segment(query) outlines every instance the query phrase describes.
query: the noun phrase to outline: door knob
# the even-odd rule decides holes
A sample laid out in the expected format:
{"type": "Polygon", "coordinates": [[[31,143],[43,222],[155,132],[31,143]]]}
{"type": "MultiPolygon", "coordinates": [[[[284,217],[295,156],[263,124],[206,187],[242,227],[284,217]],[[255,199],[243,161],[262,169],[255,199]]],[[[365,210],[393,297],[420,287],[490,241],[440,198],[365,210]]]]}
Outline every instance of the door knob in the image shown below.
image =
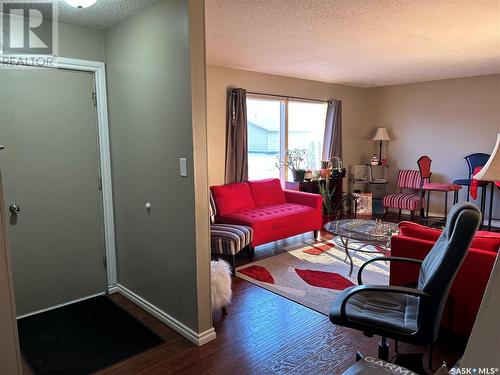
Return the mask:
{"type": "Polygon", "coordinates": [[[13,204],[9,206],[9,210],[12,214],[17,215],[20,211],[20,206],[14,203],[15,204],[13,204]]]}

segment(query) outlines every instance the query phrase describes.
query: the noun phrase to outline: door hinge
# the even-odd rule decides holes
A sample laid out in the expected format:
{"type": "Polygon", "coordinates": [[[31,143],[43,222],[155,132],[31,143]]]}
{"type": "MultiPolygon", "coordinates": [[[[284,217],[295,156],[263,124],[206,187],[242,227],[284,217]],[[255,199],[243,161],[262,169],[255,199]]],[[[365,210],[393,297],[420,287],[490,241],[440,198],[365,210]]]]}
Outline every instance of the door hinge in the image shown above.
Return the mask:
{"type": "Polygon", "coordinates": [[[92,92],[92,97],[93,105],[96,106],[97,106],[97,97],[96,92],[92,92]]]}
{"type": "Polygon", "coordinates": [[[99,190],[103,191],[102,190],[102,177],[99,177],[98,180],[98,186],[99,190]]]}
{"type": "Polygon", "coordinates": [[[106,256],[103,256],[103,268],[106,269],[107,269],[107,260],[106,256]]]}

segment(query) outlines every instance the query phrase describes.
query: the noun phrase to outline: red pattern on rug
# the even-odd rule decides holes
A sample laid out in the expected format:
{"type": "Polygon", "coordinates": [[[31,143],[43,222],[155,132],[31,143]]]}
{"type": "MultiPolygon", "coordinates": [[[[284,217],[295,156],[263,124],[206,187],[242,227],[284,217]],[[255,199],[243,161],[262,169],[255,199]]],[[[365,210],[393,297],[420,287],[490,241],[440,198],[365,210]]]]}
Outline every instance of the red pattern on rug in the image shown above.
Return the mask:
{"type": "Polygon", "coordinates": [[[272,276],[267,269],[261,266],[255,265],[254,265],[241,269],[239,269],[238,272],[241,273],[258,281],[274,284],[274,280],[272,276]]]}
{"type": "MultiPolygon", "coordinates": [[[[326,242],[318,245],[312,245],[308,248],[304,250],[302,251],[310,255],[320,255],[334,247],[336,245],[330,242],[326,242]]],[[[385,255],[389,253],[389,251],[380,246],[376,245],[374,245],[375,249],[383,255],[385,255]]]]}
{"type": "Polygon", "coordinates": [[[322,271],[295,269],[296,273],[308,284],[313,286],[337,290],[343,290],[349,287],[354,285],[351,281],[337,273],[326,272],[322,271]]]}
{"type": "Polygon", "coordinates": [[[302,252],[312,255],[320,255],[326,251],[330,250],[331,248],[335,247],[335,244],[328,242],[317,245],[312,245],[308,248],[302,252]]]}

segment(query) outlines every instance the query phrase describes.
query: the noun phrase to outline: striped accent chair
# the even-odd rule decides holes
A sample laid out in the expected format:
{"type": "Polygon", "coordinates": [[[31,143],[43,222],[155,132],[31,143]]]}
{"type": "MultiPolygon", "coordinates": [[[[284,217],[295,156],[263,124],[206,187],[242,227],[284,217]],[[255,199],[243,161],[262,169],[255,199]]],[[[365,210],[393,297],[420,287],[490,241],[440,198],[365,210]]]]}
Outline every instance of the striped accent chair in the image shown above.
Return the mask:
{"type": "Polygon", "coordinates": [[[215,217],[217,213],[217,209],[212,194],[210,194],[210,215],[211,229],[210,233],[211,237],[211,248],[212,258],[217,258],[221,257],[226,258],[230,261],[232,268],[234,274],[235,266],[235,255],[244,249],[246,249],[249,259],[252,259],[254,254],[254,250],[251,246],[251,242],[253,238],[253,229],[247,226],[228,224],[219,224],[215,223],[215,217]]]}
{"type": "Polygon", "coordinates": [[[401,213],[403,209],[411,212],[411,219],[413,222],[415,213],[418,209],[420,220],[422,217],[422,211],[425,204],[425,198],[423,194],[422,186],[428,179],[422,179],[421,174],[419,170],[401,170],[398,172],[397,185],[400,190],[400,192],[388,195],[384,197],[383,202],[385,209],[384,218],[389,208],[395,208],[399,209],[399,219],[401,219],[401,213]]]}

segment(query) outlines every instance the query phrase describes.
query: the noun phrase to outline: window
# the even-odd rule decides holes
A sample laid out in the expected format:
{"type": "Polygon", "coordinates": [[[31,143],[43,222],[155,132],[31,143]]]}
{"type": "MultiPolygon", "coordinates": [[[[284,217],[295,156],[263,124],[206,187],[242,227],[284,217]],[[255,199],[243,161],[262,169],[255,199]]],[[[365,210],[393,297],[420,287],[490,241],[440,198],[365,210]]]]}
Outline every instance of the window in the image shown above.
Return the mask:
{"type": "Polygon", "coordinates": [[[248,157],[249,179],[280,178],[280,170],[276,167],[279,160],[281,145],[281,130],[284,126],[284,109],[285,103],[280,100],[265,100],[249,98],[247,102],[248,140],[248,157]]]}
{"type": "Polygon", "coordinates": [[[290,101],[288,105],[288,145],[287,149],[308,149],[307,160],[308,162],[306,168],[314,170],[319,170],[322,157],[322,153],[324,134],[327,107],[326,103],[300,102],[294,101],[290,101]]]}
{"type": "Polygon", "coordinates": [[[286,98],[267,98],[249,95],[247,99],[248,145],[248,163],[250,179],[279,178],[283,181],[292,179],[291,173],[283,167],[278,168],[279,160],[283,160],[286,150],[299,149],[307,149],[307,160],[303,163],[304,168],[315,170],[319,169],[322,151],[326,113],[327,107],[326,103],[294,100],[286,98]]]}

